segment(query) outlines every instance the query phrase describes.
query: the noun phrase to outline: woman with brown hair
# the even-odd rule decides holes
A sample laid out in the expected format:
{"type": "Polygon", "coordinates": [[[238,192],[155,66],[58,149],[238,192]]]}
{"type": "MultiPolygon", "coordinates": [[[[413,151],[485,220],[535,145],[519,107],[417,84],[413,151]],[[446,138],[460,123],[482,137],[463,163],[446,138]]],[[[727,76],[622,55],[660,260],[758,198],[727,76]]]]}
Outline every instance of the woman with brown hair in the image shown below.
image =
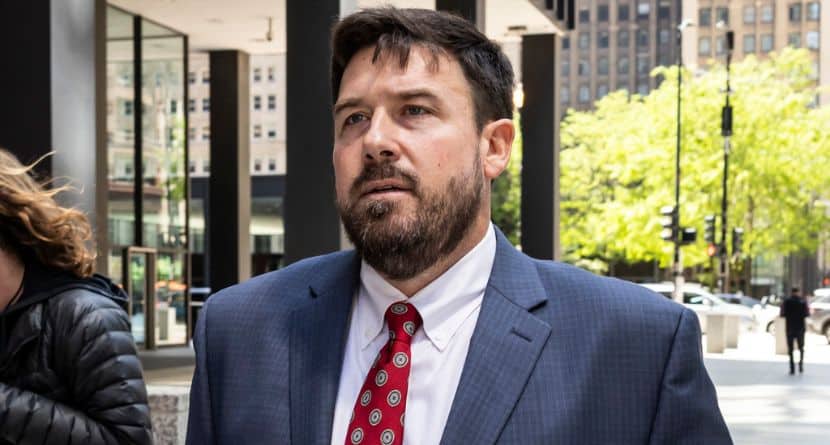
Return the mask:
{"type": "Polygon", "coordinates": [[[30,176],[31,168],[23,166],[9,153],[0,148],[0,444],[150,444],[152,440],[146,390],[125,310],[128,301],[125,294],[109,280],[93,273],[94,251],[88,248],[91,230],[85,215],[77,210],[60,207],[53,198],[68,188],[60,187],[47,190],[30,176]]]}

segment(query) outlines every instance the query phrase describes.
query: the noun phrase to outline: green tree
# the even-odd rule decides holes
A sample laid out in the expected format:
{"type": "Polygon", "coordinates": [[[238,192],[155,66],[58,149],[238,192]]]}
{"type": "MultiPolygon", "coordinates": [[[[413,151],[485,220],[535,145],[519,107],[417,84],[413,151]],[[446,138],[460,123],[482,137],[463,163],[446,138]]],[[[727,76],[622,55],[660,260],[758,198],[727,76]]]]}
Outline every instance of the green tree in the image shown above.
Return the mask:
{"type": "MultiPolygon", "coordinates": [[[[595,112],[571,112],[562,124],[561,182],[563,251],[566,260],[635,261],[659,260],[665,267],[671,260],[673,246],[660,238],[659,207],[674,204],[674,179],[677,77],[676,68],[657,67],[651,74],[666,80],[646,97],[616,91],[597,102],[595,112]]],[[[828,231],[827,209],[815,204],[830,191],[830,176],[825,172],[830,153],[830,109],[815,107],[815,76],[808,51],[787,49],[763,61],[750,57],[732,66],[732,100],[735,124],[730,155],[729,199],[729,225],[745,228],[744,251],[749,256],[814,250],[820,234],[828,231]]],[[[723,140],[720,134],[720,112],[724,103],[725,69],[716,63],[696,77],[684,71],[681,171],[681,225],[702,230],[704,215],[721,213],[723,140]]],[[[684,249],[684,263],[687,267],[708,261],[703,240],[684,249]]]]}

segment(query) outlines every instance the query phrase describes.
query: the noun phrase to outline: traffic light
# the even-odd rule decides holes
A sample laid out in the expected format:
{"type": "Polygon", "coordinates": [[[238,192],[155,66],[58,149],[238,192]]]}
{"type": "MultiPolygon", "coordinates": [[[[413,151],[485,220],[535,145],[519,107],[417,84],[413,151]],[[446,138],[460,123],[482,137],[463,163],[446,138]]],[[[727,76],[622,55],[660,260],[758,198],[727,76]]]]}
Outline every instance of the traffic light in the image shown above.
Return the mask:
{"type": "Polygon", "coordinates": [[[686,245],[691,244],[695,242],[697,238],[697,232],[695,228],[683,228],[681,232],[681,244],[686,245]]]}
{"type": "Polygon", "coordinates": [[[706,243],[714,244],[715,240],[716,226],[715,215],[708,215],[704,217],[704,239],[706,243]]]}
{"type": "Polygon", "coordinates": [[[706,253],[710,258],[716,256],[718,252],[718,249],[715,243],[711,242],[707,245],[706,253]]]}
{"type": "Polygon", "coordinates": [[[662,229],[661,234],[661,239],[674,242],[677,238],[677,234],[674,228],[678,227],[676,219],[677,217],[677,213],[674,206],[665,206],[660,208],[662,229]]]}
{"type": "Polygon", "coordinates": [[[744,230],[739,227],[735,227],[732,231],[732,254],[736,256],[742,254],[743,236],[744,230]]]}

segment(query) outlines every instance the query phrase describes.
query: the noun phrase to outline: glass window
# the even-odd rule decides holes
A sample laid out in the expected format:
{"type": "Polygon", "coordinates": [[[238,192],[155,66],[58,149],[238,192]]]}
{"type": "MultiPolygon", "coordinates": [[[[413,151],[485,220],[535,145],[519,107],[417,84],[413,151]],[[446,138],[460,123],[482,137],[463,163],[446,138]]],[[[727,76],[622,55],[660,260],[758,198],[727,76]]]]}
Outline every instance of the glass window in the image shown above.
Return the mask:
{"type": "Polygon", "coordinates": [[[729,24],[729,9],[726,7],[719,7],[717,8],[716,9],[716,23],[719,22],[723,22],[724,26],[729,24]]]}
{"type": "Polygon", "coordinates": [[[563,60],[561,63],[561,72],[562,76],[567,77],[570,75],[570,61],[568,60],[563,60]]]}
{"type": "Polygon", "coordinates": [[[772,23],[774,19],[774,8],[772,4],[761,5],[761,23],[772,23]]]}
{"type": "Polygon", "coordinates": [[[202,131],[202,140],[206,140],[204,141],[210,140],[210,127],[208,126],[203,126],[202,131]]]}
{"type": "Polygon", "coordinates": [[[580,32],[579,35],[579,41],[578,43],[579,49],[589,49],[590,43],[590,33],[588,32],[580,32]]]}
{"type": "Polygon", "coordinates": [[[658,7],[658,19],[670,19],[670,5],[668,0],[660,0],[658,7]]]}
{"type": "Polygon", "coordinates": [[[274,128],[269,128],[267,133],[269,141],[270,140],[275,140],[276,138],[276,129],[274,128]]]}
{"type": "Polygon", "coordinates": [[[623,75],[627,75],[629,72],[629,61],[628,57],[620,57],[617,62],[618,74],[623,75]]]}
{"type": "Polygon", "coordinates": [[[788,33],[788,45],[794,48],[800,48],[801,46],[801,34],[798,32],[788,33]]]}
{"type": "Polygon", "coordinates": [[[663,66],[667,66],[671,64],[670,55],[668,52],[662,51],[658,53],[658,64],[663,66]]]}
{"type": "Polygon", "coordinates": [[[256,172],[260,172],[262,169],[262,163],[261,159],[257,158],[255,159],[254,160],[254,171],[256,172]]]}
{"type": "Polygon", "coordinates": [[[598,47],[601,48],[608,48],[609,46],[609,32],[607,31],[600,31],[598,34],[597,38],[598,42],[598,47]]]}
{"type": "Polygon", "coordinates": [[[270,82],[274,82],[275,80],[275,67],[271,66],[270,65],[267,69],[267,74],[269,83],[270,82]]]}
{"type": "Polygon", "coordinates": [[[262,105],[261,100],[261,96],[257,95],[256,94],[253,98],[253,109],[256,110],[261,110],[262,105]]]}
{"type": "Polygon", "coordinates": [[[196,82],[196,73],[191,71],[191,72],[188,73],[188,83],[191,84],[195,84],[196,82]]]}
{"type": "Polygon", "coordinates": [[[587,9],[581,9],[579,12],[579,23],[581,23],[586,24],[590,22],[590,11],[587,9]]]}
{"type": "Polygon", "coordinates": [[[761,36],[761,52],[767,53],[773,50],[774,38],[772,34],[765,34],[761,36]]]}
{"type": "Polygon", "coordinates": [[[700,27],[706,27],[711,26],[711,8],[700,8],[699,13],[698,22],[700,27]]]}
{"type": "Polygon", "coordinates": [[[586,103],[590,101],[590,93],[588,85],[579,85],[578,99],[580,103],[586,103]]]}
{"type": "Polygon", "coordinates": [[[743,36],[743,51],[747,54],[755,52],[755,36],[750,34],[743,36]]]}
{"type": "Polygon", "coordinates": [[[609,72],[609,61],[608,57],[604,56],[597,58],[597,66],[598,74],[601,75],[607,75],[609,72]]]}
{"type": "Polygon", "coordinates": [[[648,29],[641,28],[637,30],[637,48],[643,48],[648,47],[649,43],[649,33],[648,29]]]}
{"type": "Polygon", "coordinates": [[[191,159],[189,162],[189,168],[188,168],[190,173],[195,173],[196,171],[196,165],[195,161],[191,159]]]}
{"type": "Polygon", "coordinates": [[[668,44],[670,39],[670,31],[667,29],[661,29],[658,34],[659,42],[662,45],[668,44]]]}
{"type": "Polygon", "coordinates": [[[210,82],[210,74],[209,70],[203,70],[202,73],[202,83],[207,84],[210,82]]]}
{"type": "Polygon", "coordinates": [[[206,159],[203,159],[202,162],[202,171],[205,173],[209,173],[210,171],[210,160],[206,159]]]}
{"type": "Polygon", "coordinates": [[[789,5],[788,10],[788,16],[790,22],[801,22],[802,11],[802,7],[801,3],[794,3],[789,5]]]}
{"type": "Polygon", "coordinates": [[[133,113],[133,101],[131,100],[124,100],[123,103],[123,114],[126,116],[131,116],[133,113]]]}
{"type": "Polygon", "coordinates": [[[619,5],[618,6],[618,21],[628,21],[630,16],[630,8],[628,4],[621,4],[619,5]]]}
{"type": "Polygon", "coordinates": [[[188,136],[189,140],[195,140],[196,138],[196,129],[192,127],[191,126],[188,130],[188,136]]]}
{"type": "Polygon", "coordinates": [[[262,126],[259,124],[257,124],[253,126],[253,138],[256,139],[260,139],[262,135],[262,126]]]}
{"type": "Polygon", "coordinates": [[[718,36],[715,41],[716,50],[716,54],[719,55],[723,55],[725,52],[725,37],[723,36],[718,36]]]}
{"type": "Polygon", "coordinates": [[[819,35],[820,37],[819,31],[808,31],[806,34],[806,48],[815,50],[819,49],[819,35]]]}
{"type": "Polygon", "coordinates": [[[268,170],[272,172],[276,171],[276,159],[272,158],[269,158],[268,163],[268,170]]]}
{"type": "Polygon", "coordinates": [[[210,98],[203,98],[202,101],[202,111],[205,112],[209,112],[210,110],[210,98]]]}
{"type": "Polygon", "coordinates": [[[629,31],[627,30],[622,30],[618,31],[618,47],[623,48],[627,48],[629,45],[629,31]]]}
{"type": "Polygon", "coordinates": [[[588,60],[584,59],[583,59],[579,61],[578,70],[578,75],[582,76],[586,76],[590,75],[590,64],[588,60]]]}
{"type": "Polygon", "coordinates": [[[569,49],[570,47],[570,38],[566,36],[562,38],[562,49],[565,50],[569,49]]]}
{"type": "Polygon", "coordinates": [[[647,82],[645,81],[641,81],[637,86],[637,94],[644,96],[648,95],[649,91],[649,86],[647,82]]]}
{"type": "Polygon", "coordinates": [[[175,99],[171,99],[170,102],[170,113],[172,114],[176,114],[178,111],[178,101],[175,99]]]}
{"type": "Polygon", "coordinates": [[[756,19],[755,17],[756,13],[755,6],[753,5],[746,5],[743,10],[743,20],[745,24],[754,24],[756,19]]]}
{"type": "Polygon", "coordinates": [[[637,54],[637,75],[643,75],[648,74],[649,70],[649,54],[637,54]]]}
{"type": "Polygon", "coordinates": [[[268,110],[272,110],[272,111],[276,109],[276,96],[274,95],[269,95],[268,98],[268,110]]]}
{"type": "Polygon", "coordinates": [[[597,85],[596,98],[597,100],[601,99],[608,94],[609,89],[608,85],[604,83],[601,83],[597,85]]]}
{"type": "Polygon", "coordinates": [[[650,2],[646,0],[639,0],[638,7],[637,5],[638,18],[643,19],[647,19],[650,13],[650,2]]]}
{"type": "Polygon", "coordinates": [[[188,110],[191,112],[195,112],[196,110],[196,103],[195,99],[189,99],[188,102],[188,110]]]}
{"type": "Polygon", "coordinates": [[[560,101],[563,103],[569,103],[570,101],[570,91],[568,86],[562,86],[560,89],[560,101]]]}
{"type": "Polygon", "coordinates": [[[257,83],[261,81],[261,68],[257,67],[253,69],[253,82],[257,83]]]}
{"type": "Polygon", "coordinates": [[[609,18],[609,6],[606,4],[602,4],[597,6],[597,20],[600,22],[607,22],[609,18]]]}
{"type": "Polygon", "coordinates": [[[711,53],[711,41],[709,37],[700,37],[698,43],[698,52],[700,56],[709,56],[711,53]]]}
{"type": "Polygon", "coordinates": [[[811,2],[807,4],[807,20],[816,21],[820,20],[820,2],[811,2]]]}

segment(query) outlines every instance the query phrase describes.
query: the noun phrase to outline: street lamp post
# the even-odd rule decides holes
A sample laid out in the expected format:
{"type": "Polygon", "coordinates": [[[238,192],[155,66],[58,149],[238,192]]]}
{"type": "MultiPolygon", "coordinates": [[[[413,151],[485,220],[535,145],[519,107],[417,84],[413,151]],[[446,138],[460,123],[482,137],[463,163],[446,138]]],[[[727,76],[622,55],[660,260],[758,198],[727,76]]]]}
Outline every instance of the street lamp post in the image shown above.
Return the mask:
{"type": "Polygon", "coordinates": [[[681,144],[681,126],[682,80],[683,63],[682,54],[682,35],[684,30],[694,24],[688,19],[682,21],[677,28],[677,85],[676,134],[675,185],[675,199],[674,240],[673,276],[674,286],[673,300],[683,303],[683,281],[681,255],[680,249],[681,245],[680,204],[680,180],[681,170],[680,166],[681,144]]]}
{"type": "Polygon", "coordinates": [[[719,251],[720,267],[718,283],[721,294],[729,292],[729,258],[727,250],[728,216],[728,180],[730,145],[730,138],[732,134],[732,107],[730,104],[731,86],[730,77],[730,69],[733,47],[734,49],[734,33],[731,29],[725,32],[726,42],[726,79],[725,104],[722,110],[722,135],[724,139],[723,151],[724,155],[722,184],[721,221],[721,235],[720,239],[721,243],[719,251]]]}

